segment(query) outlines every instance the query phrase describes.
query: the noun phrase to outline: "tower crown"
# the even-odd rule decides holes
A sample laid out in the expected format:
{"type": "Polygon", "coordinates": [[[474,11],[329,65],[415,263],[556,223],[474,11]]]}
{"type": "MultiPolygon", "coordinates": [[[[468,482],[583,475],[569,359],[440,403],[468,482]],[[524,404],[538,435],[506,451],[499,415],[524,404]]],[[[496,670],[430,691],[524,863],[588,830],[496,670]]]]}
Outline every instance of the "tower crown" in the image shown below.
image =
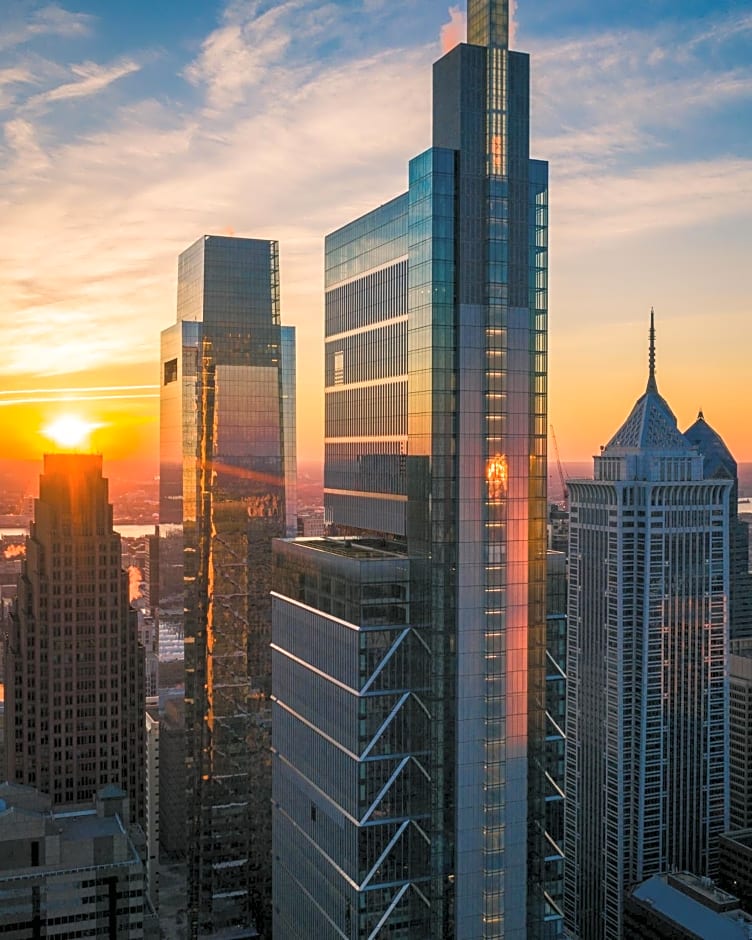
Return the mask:
{"type": "Polygon", "coordinates": [[[660,451],[683,452],[691,450],[687,440],[678,429],[676,418],[668,404],[659,393],[657,388],[655,362],[655,323],[654,312],[651,307],[649,351],[649,374],[645,393],[638,399],[626,421],[612,438],[604,450],[604,454],[645,451],[660,451]]]}
{"type": "Polygon", "coordinates": [[[491,47],[509,48],[509,0],[468,0],[467,15],[467,40],[469,44],[491,47]]]}

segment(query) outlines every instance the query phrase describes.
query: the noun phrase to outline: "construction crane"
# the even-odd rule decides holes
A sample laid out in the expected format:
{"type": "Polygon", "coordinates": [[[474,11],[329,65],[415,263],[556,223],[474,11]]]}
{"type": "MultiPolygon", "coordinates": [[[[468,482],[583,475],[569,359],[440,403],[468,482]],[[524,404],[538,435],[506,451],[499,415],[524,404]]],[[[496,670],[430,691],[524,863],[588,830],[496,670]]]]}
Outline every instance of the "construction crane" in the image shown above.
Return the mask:
{"type": "Polygon", "coordinates": [[[559,476],[562,489],[564,509],[568,509],[568,486],[567,479],[565,475],[559,451],[558,444],[553,425],[550,425],[551,434],[554,447],[559,476]]]}

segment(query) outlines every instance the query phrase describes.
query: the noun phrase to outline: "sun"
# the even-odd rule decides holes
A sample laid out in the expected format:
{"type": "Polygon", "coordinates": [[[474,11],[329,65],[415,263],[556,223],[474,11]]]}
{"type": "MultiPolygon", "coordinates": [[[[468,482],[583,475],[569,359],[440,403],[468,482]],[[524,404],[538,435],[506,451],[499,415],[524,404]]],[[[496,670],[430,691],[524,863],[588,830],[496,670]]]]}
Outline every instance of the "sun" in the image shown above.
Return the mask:
{"type": "Polygon", "coordinates": [[[59,446],[65,448],[76,448],[88,444],[88,440],[92,432],[102,426],[97,424],[86,421],[79,417],[72,415],[66,415],[60,417],[42,429],[42,434],[59,446]]]}

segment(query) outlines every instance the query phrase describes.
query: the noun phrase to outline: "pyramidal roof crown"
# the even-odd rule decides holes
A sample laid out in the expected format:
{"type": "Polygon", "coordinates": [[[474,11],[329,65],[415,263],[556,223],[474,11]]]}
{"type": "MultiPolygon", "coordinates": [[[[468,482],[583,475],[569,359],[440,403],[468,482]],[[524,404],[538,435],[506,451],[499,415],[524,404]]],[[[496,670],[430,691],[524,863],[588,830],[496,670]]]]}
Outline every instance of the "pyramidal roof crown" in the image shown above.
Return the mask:
{"type": "Polygon", "coordinates": [[[613,454],[640,451],[668,451],[685,453],[692,450],[692,446],[677,427],[677,419],[657,388],[655,362],[655,335],[654,312],[651,307],[649,358],[649,374],[645,393],[639,398],[625,422],[605,447],[603,453],[613,454]]]}
{"type": "Polygon", "coordinates": [[[713,478],[720,478],[737,479],[737,463],[721,436],[707,422],[701,409],[696,420],[684,433],[690,444],[700,451],[705,459],[705,466],[706,476],[713,478]]]}

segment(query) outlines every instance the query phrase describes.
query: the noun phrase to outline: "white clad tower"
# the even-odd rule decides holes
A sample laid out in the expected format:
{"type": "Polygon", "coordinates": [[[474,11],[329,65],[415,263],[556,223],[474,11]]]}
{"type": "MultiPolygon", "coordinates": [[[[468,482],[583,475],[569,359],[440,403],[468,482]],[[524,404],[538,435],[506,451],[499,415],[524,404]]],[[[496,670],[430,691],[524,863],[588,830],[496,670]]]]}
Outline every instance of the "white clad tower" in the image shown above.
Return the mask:
{"type": "Polygon", "coordinates": [[[729,480],[705,478],[703,457],[679,431],[672,411],[658,392],[655,374],[655,335],[652,314],[648,386],[627,419],[594,462],[594,480],[570,482],[569,602],[568,606],[565,915],[570,930],[589,940],[621,937],[624,892],[655,873],[676,869],[711,875],[717,864],[717,836],[727,824],[728,769],[726,764],[728,695],[726,672],[729,607],[729,480]]]}

